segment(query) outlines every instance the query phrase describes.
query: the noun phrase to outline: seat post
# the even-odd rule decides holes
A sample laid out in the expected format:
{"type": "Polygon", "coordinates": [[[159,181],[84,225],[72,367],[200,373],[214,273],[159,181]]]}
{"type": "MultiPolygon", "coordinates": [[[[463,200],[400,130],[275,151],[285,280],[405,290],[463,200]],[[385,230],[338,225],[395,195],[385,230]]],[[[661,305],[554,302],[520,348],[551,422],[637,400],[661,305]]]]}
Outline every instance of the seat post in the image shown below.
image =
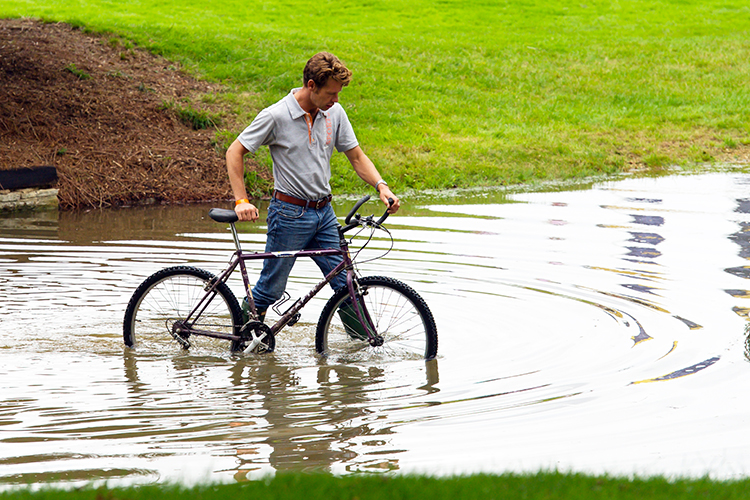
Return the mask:
{"type": "Polygon", "coordinates": [[[238,234],[234,223],[230,223],[230,226],[235,245],[237,252],[241,252],[241,248],[240,241],[238,237],[238,234]]]}

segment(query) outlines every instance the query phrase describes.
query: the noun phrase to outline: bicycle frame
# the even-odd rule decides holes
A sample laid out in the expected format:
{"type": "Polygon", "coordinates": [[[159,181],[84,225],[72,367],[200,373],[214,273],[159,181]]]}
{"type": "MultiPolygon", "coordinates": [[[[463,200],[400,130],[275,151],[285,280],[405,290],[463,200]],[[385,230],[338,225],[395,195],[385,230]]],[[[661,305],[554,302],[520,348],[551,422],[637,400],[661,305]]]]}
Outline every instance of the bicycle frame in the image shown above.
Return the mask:
{"type": "MultiPolygon", "coordinates": [[[[226,282],[231,275],[239,266],[245,290],[245,296],[249,302],[251,314],[248,323],[258,320],[258,314],[253,300],[246,262],[257,260],[305,257],[310,258],[320,256],[341,256],[343,260],[306,294],[293,303],[270,328],[271,335],[275,335],[294,320],[299,311],[338,274],[343,271],[347,272],[346,282],[348,291],[358,319],[368,334],[371,345],[378,345],[378,337],[371,318],[363,303],[355,298],[357,293],[355,279],[356,275],[343,228],[338,225],[339,239],[339,248],[268,252],[246,252],[242,250],[237,231],[234,222],[229,222],[236,249],[227,268],[217,276],[217,282],[226,282]]],[[[191,324],[200,317],[216,294],[216,283],[214,283],[185,319],[181,326],[185,333],[235,341],[252,340],[256,345],[264,338],[264,334],[257,338],[245,338],[236,331],[231,335],[212,331],[193,329],[191,324]]]]}

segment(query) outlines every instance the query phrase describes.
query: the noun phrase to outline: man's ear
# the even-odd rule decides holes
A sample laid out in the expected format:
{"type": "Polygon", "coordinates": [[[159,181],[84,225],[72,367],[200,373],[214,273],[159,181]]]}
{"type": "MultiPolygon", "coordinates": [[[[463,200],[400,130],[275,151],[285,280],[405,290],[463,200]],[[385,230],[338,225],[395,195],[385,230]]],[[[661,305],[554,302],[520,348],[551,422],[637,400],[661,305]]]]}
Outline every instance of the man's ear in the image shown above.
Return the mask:
{"type": "Polygon", "coordinates": [[[316,89],[317,88],[315,83],[311,78],[306,84],[307,89],[314,92],[316,89]]]}

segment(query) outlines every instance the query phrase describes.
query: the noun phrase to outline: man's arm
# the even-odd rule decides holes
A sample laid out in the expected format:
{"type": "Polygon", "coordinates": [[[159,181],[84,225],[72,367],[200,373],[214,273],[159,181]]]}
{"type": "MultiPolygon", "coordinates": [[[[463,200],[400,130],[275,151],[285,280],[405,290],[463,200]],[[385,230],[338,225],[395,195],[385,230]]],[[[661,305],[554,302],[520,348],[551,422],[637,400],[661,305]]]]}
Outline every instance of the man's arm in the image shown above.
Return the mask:
{"type": "Polygon", "coordinates": [[[239,140],[235,140],[227,151],[226,156],[227,168],[231,187],[236,201],[245,200],[236,204],[235,209],[240,221],[248,221],[255,222],[259,217],[259,212],[257,208],[247,200],[247,194],[244,182],[244,156],[248,151],[239,140]]]}
{"type": "MultiPolygon", "coordinates": [[[[383,180],[373,163],[366,155],[359,146],[357,146],[345,152],[345,153],[355,171],[361,179],[375,188],[379,181],[383,180]]],[[[393,213],[397,212],[400,206],[400,202],[390,189],[387,184],[381,183],[377,186],[378,193],[381,200],[387,206],[389,205],[388,198],[392,199],[393,203],[389,209],[389,213],[393,213]]]]}

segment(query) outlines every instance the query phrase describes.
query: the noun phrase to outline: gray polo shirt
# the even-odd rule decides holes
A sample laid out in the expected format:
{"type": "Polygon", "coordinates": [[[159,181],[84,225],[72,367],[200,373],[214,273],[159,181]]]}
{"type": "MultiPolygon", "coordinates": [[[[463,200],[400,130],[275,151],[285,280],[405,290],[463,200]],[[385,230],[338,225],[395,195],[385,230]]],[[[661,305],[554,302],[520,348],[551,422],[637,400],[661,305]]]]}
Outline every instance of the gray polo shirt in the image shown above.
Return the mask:
{"type": "Polygon", "coordinates": [[[296,88],[281,100],[260,112],[253,121],[237,138],[247,150],[254,153],[263,145],[268,145],[273,161],[274,188],[282,192],[300,198],[310,200],[317,200],[330,194],[330,179],[331,175],[330,162],[334,146],[338,152],[345,152],[359,145],[344,108],[337,103],[326,111],[319,110],[312,126],[308,125],[307,113],[301,108],[293,94],[300,89],[296,88]]]}

